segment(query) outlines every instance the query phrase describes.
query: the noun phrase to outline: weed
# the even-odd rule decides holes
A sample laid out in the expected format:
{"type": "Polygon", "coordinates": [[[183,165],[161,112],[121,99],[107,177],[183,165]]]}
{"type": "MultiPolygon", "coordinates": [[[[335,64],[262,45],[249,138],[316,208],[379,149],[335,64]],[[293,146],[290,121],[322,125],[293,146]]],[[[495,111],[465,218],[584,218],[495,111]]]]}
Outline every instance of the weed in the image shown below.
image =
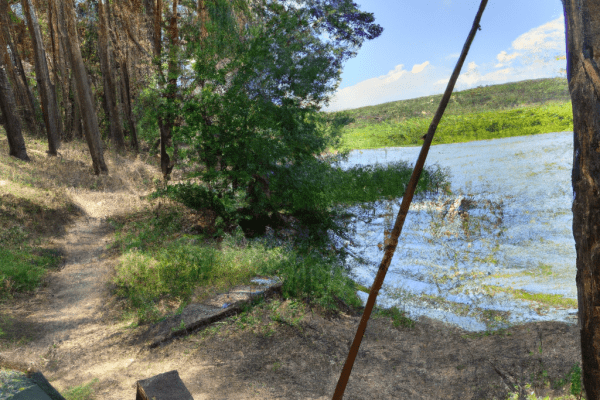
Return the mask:
{"type": "Polygon", "coordinates": [[[574,364],[569,374],[569,378],[571,385],[570,390],[570,394],[578,396],[582,393],[582,373],[581,368],[578,364],[574,364]]]}
{"type": "Polygon", "coordinates": [[[405,312],[401,311],[396,307],[392,307],[388,309],[378,309],[376,312],[376,317],[387,317],[392,319],[392,323],[394,327],[400,327],[400,326],[408,328],[414,328],[415,322],[406,316],[405,312]]]}
{"type": "Polygon", "coordinates": [[[100,380],[96,378],[89,383],[67,389],[66,391],[62,393],[63,397],[67,400],[90,400],[94,399],[94,391],[92,386],[100,380]]]}

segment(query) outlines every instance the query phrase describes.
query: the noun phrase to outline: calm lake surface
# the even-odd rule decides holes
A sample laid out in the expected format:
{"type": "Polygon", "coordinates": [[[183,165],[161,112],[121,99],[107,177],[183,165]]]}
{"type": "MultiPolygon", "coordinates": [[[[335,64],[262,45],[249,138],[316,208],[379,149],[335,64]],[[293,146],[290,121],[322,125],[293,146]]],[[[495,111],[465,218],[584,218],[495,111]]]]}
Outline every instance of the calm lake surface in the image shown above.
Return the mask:
{"type": "MultiPolygon", "coordinates": [[[[452,195],[441,194],[413,199],[396,251],[377,302],[384,307],[396,306],[415,319],[424,315],[454,324],[471,331],[493,329],[523,322],[554,320],[575,323],[577,310],[576,267],[575,243],[572,234],[572,198],[571,173],[573,153],[573,132],[560,132],[546,134],[454,144],[435,145],[430,148],[426,165],[437,165],[449,171],[452,195]]],[[[383,243],[393,226],[402,198],[360,205],[349,209],[359,216],[352,221],[352,242],[339,241],[353,256],[349,258],[355,280],[368,288],[372,284],[383,255],[383,243]]],[[[341,165],[344,169],[359,164],[370,165],[406,160],[414,166],[421,147],[356,150],[341,165]]],[[[364,302],[367,298],[367,293],[359,292],[364,302]]]]}

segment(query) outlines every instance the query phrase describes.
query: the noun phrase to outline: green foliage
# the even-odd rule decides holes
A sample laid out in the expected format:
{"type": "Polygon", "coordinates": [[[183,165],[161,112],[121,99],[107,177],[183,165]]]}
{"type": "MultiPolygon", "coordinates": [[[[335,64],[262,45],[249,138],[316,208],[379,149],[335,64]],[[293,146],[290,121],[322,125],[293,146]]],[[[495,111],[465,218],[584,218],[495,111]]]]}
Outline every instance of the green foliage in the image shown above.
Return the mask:
{"type": "Polygon", "coordinates": [[[362,303],[356,294],[354,282],[348,277],[341,265],[335,257],[321,254],[313,248],[300,246],[290,252],[278,263],[266,264],[262,272],[269,275],[274,274],[283,278],[284,282],[282,292],[285,297],[303,299],[317,303],[326,308],[335,309],[339,299],[352,307],[360,307],[362,303]]]}
{"type": "Polygon", "coordinates": [[[248,282],[254,276],[279,276],[284,279],[283,291],[286,296],[306,299],[333,309],[339,300],[355,306],[360,306],[360,299],[356,296],[354,283],[346,274],[342,265],[333,255],[323,255],[316,248],[305,246],[274,245],[261,241],[246,242],[239,228],[231,234],[225,234],[219,250],[211,244],[200,244],[186,235],[173,240],[175,221],[166,215],[160,219],[153,217],[117,226],[117,245],[123,248],[125,252],[121,264],[117,266],[114,280],[117,294],[128,299],[130,306],[137,314],[140,321],[154,321],[161,317],[157,307],[159,300],[165,298],[188,301],[190,295],[196,287],[228,287],[248,282]]]}
{"type": "Polygon", "coordinates": [[[415,322],[406,316],[404,312],[399,310],[397,307],[392,307],[388,309],[378,309],[375,315],[378,317],[386,317],[391,318],[393,323],[394,327],[399,327],[401,326],[409,328],[414,328],[415,322]]]}
{"type": "MultiPolygon", "coordinates": [[[[156,130],[155,120],[178,118],[181,122],[173,127],[173,141],[180,144],[179,162],[194,171],[189,178],[200,178],[201,184],[184,184],[158,191],[156,195],[168,196],[194,208],[211,207],[229,225],[239,220],[241,208],[245,208],[244,215],[269,215],[283,211],[296,216],[311,226],[321,225],[321,231],[332,227],[331,199],[320,190],[318,179],[329,166],[314,159],[327,148],[338,144],[342,125],[348,122],[344,116],[328,117],[316,112],[318,103],[323,102],[334,89],[326,84],[339,78],[340,71],[332,62],[333,46],[321,42],[308,27],[309,13],[273,3],[266,6],[263,23],[249,26],[243,38],[239,38],[229,2],[220,0],[209,5],[209,20],[206,25],[207,37],[204,41],[187,40],[180,57],[192,60],[192,74],[186,77],[188,83],[176,88],[159,79],[157,87],[165,89],[147,89],[140,97],[137,107],[141,129],[140,138],[150,137],[156,130]],[[301,170],[304,175],[292,181],[284,178],[301,170]],[[307,176],[307,171],[316,171],[316,175],[307,176]]],[[[189,25],[181,32],[192,37],[199,32],[189,25]]],[[[171,59],[179,56],[169,53],[171,59]]]]}
{"type": "Polygon", "coordinates": [[[1,233],[0,234],[0,299],[11,296],[11,293],[30,291],[38,287],[47,270],[51,268],[56,268],[61,261],[61,257],[53,251],[35,248],[27,244],[28,235],[21,227],[13,227],[1,233]]]}
{"type": "Polygon", "coordinates": [[[90,400],[95,398],[93,386],[100,381],[98,378],[94,378],[94,379],[86,384],[82,384],[82,385],[70,388],[64,391],[61,395],[67,400],[90,400]]]}
{"type": "Polygon", "coordinates": [[[137,126],[138,139],[150,144],[156,141],[159,136],[158,133],[158,114],[157,110],[161,100],[157,91],[152,89],[144,89],[141,92],[135,102],[133,111],[136,116],[137,126]]]}
{"type": "Polygon", "coordinates": [[[180,216],[176,211],[167,211],[157,214],[159,215],[150,214],[138,221],[133,221],[126,224],[120,224],[114,221],[109,222],[117,229],[113,246],[119,248],[124,252],[128,250],[137,249],[144,251],[155,250],[165,243],[165,238],[180,231],[181,227],[180,216]]]}
{"type": "Polygon", "coordinates": [[[574,364],[569,374],[569,378],[571,385],[570,390],[570,394],[578,396],[582,393],[582,372],[581,368],[578,364],[574,364]]]}
{"type": "Polygon", "coordinates": [[[187,206],[195,210],[208,209],[213,210],[228,224],[237,222],[239,218],[238,207],[241,204],[234,194],[230,192],[220,196],[219,194],[201,185],[189,182],[166,186],[156,191],[149,198],[155,198],[163,196],[178,201],[187,206]]]}
{"type": "MultiPolygon", "coordinates": [[[[450,115],[445,114],[437,129],[434,137],[433,144],[442,144],[537,134],[541,133],[573,130],[572,108],[570,103],[544,105],[538,108],[522,108],[500,111],[496,110],[470,114],[450,115]]],[[[390,120],[377,124],[354,126],[345,130],[340,148],[345,149],[350,148],[354,149],[373,148],[396,146],[415,146],[421,144],[420,138],[428,130],[431,118],[416,117],[400,121],[390,120]]]]}

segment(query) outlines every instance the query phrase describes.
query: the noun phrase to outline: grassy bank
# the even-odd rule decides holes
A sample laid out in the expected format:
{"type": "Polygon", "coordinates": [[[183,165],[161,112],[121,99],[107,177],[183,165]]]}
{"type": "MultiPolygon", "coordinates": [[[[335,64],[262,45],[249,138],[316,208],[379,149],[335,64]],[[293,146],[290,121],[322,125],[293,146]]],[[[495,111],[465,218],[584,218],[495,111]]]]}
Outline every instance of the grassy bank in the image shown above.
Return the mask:
{"type": "MultiPolygon", "coordinates": [[[[123,256],[114,279],[118,294],[128,299],[131,313],[136,313],[140,322],[161,319],[167,311],[183,307],[191,301],[198,300],[235,285],[246,284],[256,276],[278,276],[284,279],[283,293],[286,298],[308,301],[327,309],[336,309],[340,302],[353,307],[360,307],[361,303],[355,292],[360,288],[349,277],[336,249],[317,246],[299,231],[287,238],[272,233],[248,241],[239,227],[232,232],[216,233],[210,210],[192,210],[168,199],[157,212],[149,209],[133,217],[111,219],[117,235],[114,246],[123,256]]],[[[328,191],[319,191],[320,195],[327,196],[332,204],[345,206],[384,198],[401,196],[413,170],[407,164],[392,164],[375,168],[331,169],[319,179],[315,178],[320,187],[328,187],[328,191]]],[[[447,185],[446,176],[438,169],[428,169],[423,175],[418,187],[418,192],[434,191],[447,185]]]]}
{"type": "MultiPolygon", "coordinates": [[[[434,137],[433,144],[443,144],[465,142],[572,130],[572,111],[567,80],[562,78],[554,78],[525,81],[500,85],[482,87],[453,93],[434,137]]],[[[422,144],[421,138],[427,131],[441,99],[442,95],[436,95],[388,103],[335,113],[346,115],[348,123],[344,128],[342,143],[339,149],[359,149],[391,147],[417,146],[422,144]]]]}

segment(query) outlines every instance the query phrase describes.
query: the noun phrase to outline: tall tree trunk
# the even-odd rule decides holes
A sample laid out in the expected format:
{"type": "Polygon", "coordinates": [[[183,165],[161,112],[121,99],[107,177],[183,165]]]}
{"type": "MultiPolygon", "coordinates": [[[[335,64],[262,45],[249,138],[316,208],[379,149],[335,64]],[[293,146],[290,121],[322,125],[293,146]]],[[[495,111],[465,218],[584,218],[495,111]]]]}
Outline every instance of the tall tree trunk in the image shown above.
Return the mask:
{"type": "MultiPolygon", "coordinates": [[[[121,62],[122,70],[122,80],[123,102],[128,123],[129,132],[130,138],[130,146],[139,152],[139,146],[134,118],[133,117],[131,103],[131,94],[128,63],[127,57],[121,62]]],[[[126,51],[126,56],[128,53],[126,51]]]]}
{"type": "Polygon", "coordinates": [[[116,100],[115,83],[113,77],[111,50],[111,43],[108,33],[109,28],[107,18],[106,7],[103,0],[98,0],[99,27],[99,35],[98,46],[104,85],[104,92],[109,123],[110,135],[111,139],[119,150],[124,150],[125,146],[120,116],[116,100]]]}
{"type": "Polygon", "coordinates": [[[20,159],[26,161],[30,160],[27,154],[24,140],[22,135],[20,123],[15,108],[14,98],[2,61],[0,59],[0,108],[5,120],[5,126],[9,144],[9,155],[20,159]]]}
{"type": "Polygon", "coordinates": [[[30,0],[22,0],[21,2],[27,21],[33,45],[35,57],[35,61],[36,77],[42,101],[42,105],[47,132],[49,149],[47,153],[56,157],[57,151],[60,146],[60,139],[61,135],[58,124],[59,118],[55,93],[52,89],[44,47],[42,38],[34,7],[30,0]]]}
{"type": "Polygon", "coordinates": [[[66,27],[68,51],[75,78],[78,95],[78,102],[81,111],[85,135],[93,162],[93,166],[95,174],[108,173],[108,169],[104,160],[102,143],[98,127],[98,123],[89,83],[87,73],[81,55],[79,41],[75,24],[75,8],[72,1],[63,0],[58,2],[59,7],[57,15],[60,24],[66,27]]]}
{"type": "Polygon", "coordinates": [[[26,98],[24,102],[25,106],[24,117],[30,132],[37,136],[43,136],[43,126],[39,125],[36,118],[37,112],[37,104],[28,83],[27,79],[25,75],[20,56],[14,44],[10,34],[9,27],[10,22],[8,18],[8,4],[7,0],[0,0],[0,36],[4,39],[4,44],[0,38],[0,45],[5,50],[7,45],[11,52],[17,72],[21,80],[18,84],[22,89],[25,92],[26,98]]]}
{"type": "MultiPolygon", "coordinates": [[[[172,116],[168,114],[158,118],[158,123],[160,134],[161,164],[161,168],[164,178],[168,179],[173,166],[166,150],[171,144],[172,116]]],[[[161,35],[162,13],[162,0],[156,0],[154,18],[154,50],[157,61],[157,66],[161,81],[165,80],[164,74],[162,70],[161,62],[162,44],[161,35]]],[[[177,14],[175,13],[174,19],[171,19],[171,24],[169,28],[169,40],[172,48],[173,38],[172,33],[177,31],[177,14]],[[173,30],[173,21],[175,25],[173,30]]],[[[166,96],[169,102],[169,92],[168,88],[166,96]]],[[[174,1],[174,9],[176,10],[177,1],[174,1]]],[[[169,56],[169,70],[171,60],[169,56]]]]}
{"type": "Polygon", "coordinates": [[[75,76],[73,75],[71,82],[71,87],[73,92],[74,98],[74,103],[73,124],[72,122],[73,128],[73,137],[80,139],[83,137],[82,122],[79,97],[77,87],[75,76]]]}
{"type": "Polygon", "coordinates": [[[580,328],[584,387],[588,399],[600,399],[600,133],[600,44],[600,0],[563,0],[565,19],[567,50],[567,74],[573,110],[574,140],[574,152],[572,176],[573,196],[573,231],[577,256],[576,262],[577,270],[576,280],[578,292],[578,316],[580,328]]]}
{"type": "MultiPolygon", "coordinates": [[[[23,118],[25,114],[24,109],[26,106],[26,102],[24,94],[24,89],[20,80],[17,78],[17,74],[13,65],[13,62],[7,50],[7,42],[5,38],[4,29],[0,29],[0,65],[4,65],[7,74],[10,82],[14,89],[13,89],[16,107],[19,111],[18,114],[23,118]]],[[[0,13],[3,12],[1,5],[0,7],[0,13]]]]}
{"type": "Polygon", "coordinates": [[[60,77],[62,73],[59,76],[59,65],[61,62],[62,57],[59,56],[59,47],[57,41],[56,23],[55,23],[51,4],[49,2],[47,16],[49,28],[51,43],[53,82],[51,79],[51,91],[54,93],[56,101],[58,118],[57,122],[58,126],[58,131],[64,135],[63,114],[62,110],[64,110],[64,91],[60,77]],[[60,92],[56,91],[59,87],[60,92]]]}
{"type": "Polygon", "coordinates": [[[65,41],[60,39],[65,37],[65,34],[61,35],[58,31],[65,28],[58,24],[57,14],[58,10],[55,1],[49,1],[48,6],[48,12],[52,35],[54,65],[55,71],[55,85],[61,89],[61,98],[60,102],[62,106],[61,114],[64,114],[62,121],[63,128],[61,129],[65,136],[64,140],[70,140],[73,136],[71,123],[72,119],[72,114],[73,104],[70,97],[70,79],[67,66],[68,64],[68,58],[60,55],[67,52],[65,41]],[[58,73],[60,70],[60,77],[58,73]]]}

